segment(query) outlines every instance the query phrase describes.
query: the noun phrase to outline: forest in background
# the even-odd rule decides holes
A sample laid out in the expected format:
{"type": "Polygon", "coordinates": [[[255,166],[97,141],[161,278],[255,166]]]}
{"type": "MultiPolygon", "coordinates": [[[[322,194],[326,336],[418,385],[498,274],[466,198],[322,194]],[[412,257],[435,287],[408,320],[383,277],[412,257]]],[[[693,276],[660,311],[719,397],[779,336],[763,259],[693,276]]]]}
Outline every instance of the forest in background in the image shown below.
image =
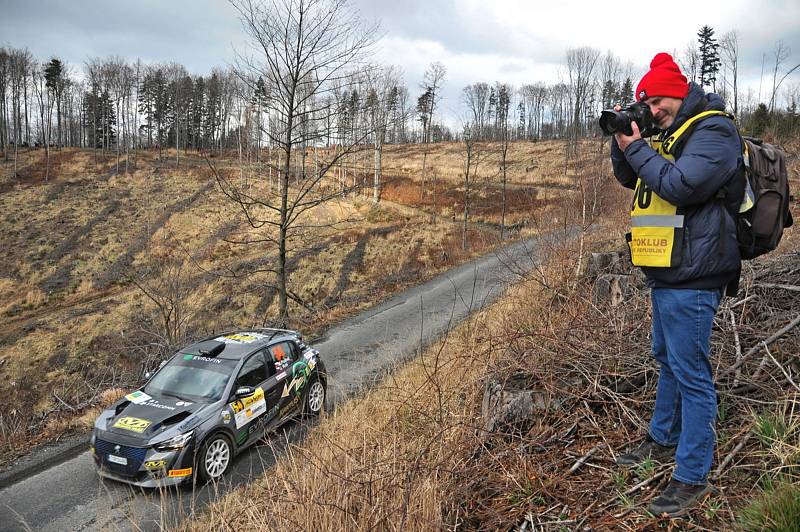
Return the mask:
{"type": "MultiPolygon", "coordinates": [[[[286,118],[275,101],[275,83],[240,65],[215,68],[207,75],[192,75],[181,63],[148,63],[119,57],[89,58],[81,65],[69,65],[55,55],[46,60],[34,57],[27,48],[0,47],[0,149],[7,160],[21,148],[38,147],[50,148],[79,147],[121,153],[143,148],[172,149],[209,152],[234,149],[256,158],[286,118]]],[[[566,51],[561,82],[551,84],[535,80],[517,87],[503,82],[476,82],[463,87],[460,105],[462,126],[468,126],[475,140],[531,140],[600,135],[596,120],[601,109],[633,102],[633,88],[641,69],[622,62],[614,53],[581,46],[566,51]]],[[[330,145],[357,139],[364,143],[382,142],[389,144],[438,142],[463,138],[463,129],[437,117],[447,66],[434,61],[416,87],[408,85],[398,67],[385,64],[353,69],[335,83],[306,120],[311,127],[325,122],[324,133],[313,139],[314,145],[330,145]]],[[[800,84],[783,83],[800,65],[792,67],[791,50],[780,40],[769,53],[765,52],[759,91],[741,88],[739,78],[739,39],[735,29],[716,40],[713,29],[705,25],[698,33],[698,41],[674,54],[688,78],[722,95],[746,132],[760,137],[771,128],[778,136],[792,136],[800,126],[797,105],[800,98],[800,84]]]]}

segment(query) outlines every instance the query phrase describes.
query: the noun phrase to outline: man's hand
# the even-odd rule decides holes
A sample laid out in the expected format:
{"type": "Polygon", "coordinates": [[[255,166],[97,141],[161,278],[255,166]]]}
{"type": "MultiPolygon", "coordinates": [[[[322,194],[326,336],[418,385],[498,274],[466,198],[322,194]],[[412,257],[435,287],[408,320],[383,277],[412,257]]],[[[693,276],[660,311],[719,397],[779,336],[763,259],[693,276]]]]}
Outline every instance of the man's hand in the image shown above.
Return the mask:
{"type": "Polygon", "coordinates": [[[635,141],[642,138],[638,126],[635,122],[631,122],[632,135],[628,136],[623,133],[615,133],[615,137],[620,148],[624,153],[628,146],[635,141]]]}
{"type": "MultiPolygon", "coordinates": [[[[632,133],[633,134],[629,136],[622,133],[615,133],[615,137],[618,145],[621,151],[625,152],[628,146],[634,141],[642,138],[638,126],[635,122],[631,122],[632,133]]],[[[618,112],[622,110],[621,105],[617,105],[613,108],[618,112]]]]}

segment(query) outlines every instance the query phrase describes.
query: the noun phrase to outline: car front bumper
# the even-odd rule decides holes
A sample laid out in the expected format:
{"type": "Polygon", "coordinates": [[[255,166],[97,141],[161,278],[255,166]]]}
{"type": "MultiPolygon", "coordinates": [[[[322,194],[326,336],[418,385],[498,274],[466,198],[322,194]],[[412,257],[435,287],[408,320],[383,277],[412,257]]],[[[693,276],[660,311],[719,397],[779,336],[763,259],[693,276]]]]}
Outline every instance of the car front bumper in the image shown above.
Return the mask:
{"type": "Polygon", "coordinates": [[[176,486],[191,480],[194,473],[192,443],[180,450],[158,451],[151,447],[135,446],[129,441],[124,442],[108,433],[95,431],[91,439],[91,448],[93,459],[101,477],[145,488],[158,488],[176,486]]]}

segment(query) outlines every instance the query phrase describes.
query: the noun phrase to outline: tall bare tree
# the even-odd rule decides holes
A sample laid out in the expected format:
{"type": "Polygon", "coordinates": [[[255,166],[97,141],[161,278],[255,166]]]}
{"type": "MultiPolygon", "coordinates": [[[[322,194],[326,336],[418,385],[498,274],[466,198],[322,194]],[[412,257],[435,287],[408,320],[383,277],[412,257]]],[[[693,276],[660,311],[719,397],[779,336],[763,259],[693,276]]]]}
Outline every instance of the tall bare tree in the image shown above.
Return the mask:
{"type": "Polygon", "coordinates": [[[730,72],[730,83],[733,95],[733,107],[734,115],[738,117],[738,73],[739,51],[739,42],[738,33],[735,29],[725,33],[720,40],[720,47],[724,61],[726,71],[730,72]]]}
{"type": "Polygon", "coordinates": [[[423,81],[420,87],[424,91],[418,102],[417,108],[423,127],[422,135],[423,149],[423,162],[421,176],[421,200],[424,200],[426,178],[428,146],[431,139],[431,132],[438,103],[441,98],[440,91],[446,75],[446,67],[440,62],[432,62],[424,75],[423,81]]]}
{"type": "Polygon", "coordinates": [[[323,142],[332,133],[325,128],[338,120],[329,120],[330,104],[330,96],[335,88],[357,82],[354,72],[364,67],[363,61],[376,41],[377,27],[363,22],[348,0],[266,0],[260,3],[249,0],[231,0],[255,50],[255,54],[239,53],[239,78],[246,80],[262,79],[272,88],[271,100],[274,119],[265,133],[282,154],[278,170],[280,187],[277,193],[264,192],[258,195],[251,189],[243,189],[216,173],[225,194],[237,203],[253,228],[262,230],[258,241],[277,246],[277,261],[271,271],[275,274],[278,297],[278,320],[285,324],[289,317],[288,298],[304,304],[290,289],[287,262],[290,242],[308,232],[309,228],[303,221],[302,215],[323,202],[337,197],[336,192],[322,186],[327,172],[343,157],[359,148],[367,137],[340,139],[340,149],[333,155],[320,162],[315,171],[292,176],[292,157],[296,149],[323,142]]]}
{"type": "Polygon", "coordinates": [[[369,69],[367,78],[368,92],[366,102],[366,110],[369,114],[370,129],[373,134],[374,156],[373,203],[378,203],[380,199],[382,166],[382,151],[393,116],[398,104],[398,88],[402,77],[399,69],[393,66],[383,67],[373,67],[369,69]]]}
{"type": "Polygon", "coordinates": [[[465,86],[462,91],[462,97],[468,109],[471,113],[475,131],[472,133],[476,139],[484,140],[489,100],[490,86],[484,82],[478,82],[465,86]]]}

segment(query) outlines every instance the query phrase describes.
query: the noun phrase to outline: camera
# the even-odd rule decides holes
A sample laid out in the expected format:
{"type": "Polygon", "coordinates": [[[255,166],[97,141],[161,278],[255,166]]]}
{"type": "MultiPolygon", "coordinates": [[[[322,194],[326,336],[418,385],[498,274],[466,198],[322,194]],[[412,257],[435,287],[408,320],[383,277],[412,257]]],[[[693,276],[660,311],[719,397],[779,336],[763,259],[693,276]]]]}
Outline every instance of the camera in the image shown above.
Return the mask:
{"type": "Polygon", "coordinates": [[[647,104],[641,102],[637,102],[626,108],[619,111],[612,109],[603,110],[599,119],[599,125],[604,134],[611,135],[620,132],[626,135],[633,135],[631,122],[636,122],[639,128],[642,137],[646,137],[654,135],[658,130],[654,123],[653,117],[647,104]]]}

